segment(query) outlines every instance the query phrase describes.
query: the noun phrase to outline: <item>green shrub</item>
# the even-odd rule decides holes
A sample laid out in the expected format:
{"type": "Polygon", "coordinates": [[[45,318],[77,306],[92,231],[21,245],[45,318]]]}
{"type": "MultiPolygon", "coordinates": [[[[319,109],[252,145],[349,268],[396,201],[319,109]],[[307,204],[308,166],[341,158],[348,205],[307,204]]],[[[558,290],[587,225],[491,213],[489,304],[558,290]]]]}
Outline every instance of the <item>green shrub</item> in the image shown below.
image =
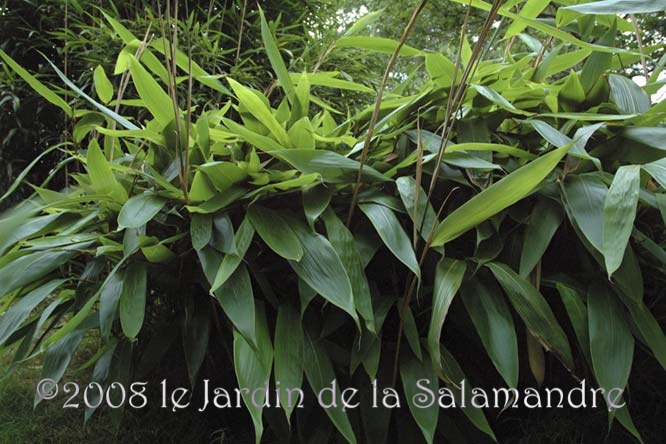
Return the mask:
{"type": "MultiPolygon", "coordinates": [[[[576,376],[594,375],[593,386],[625,389],[638,343],[666,368],[666,335],[649,309],[655,295],[648,291],[664,278],[663,219],[665,213],[664,103],[652,104],[647,93],[660,85],[654,78],[643,89],[621,74],[625,64],[640,61],[640,54],[613,46],[615,35],[631,26],[625,19],[586,15],[563,7],[556,26],[499,9],[513,23],[504,32],[517,36],[526,25],[555,38],[556,46],[530,41],[529,52],[507,52],[503,59],[481,60],[497,10],[493,9],[473,49],[463,43],[460,60],[371,37],[343,41],[331,51],[343,51],[353,41],[359,50],[399,52],[406,60],[425,60],[426,85],[414,95],[388,90],[383,100],[348,117],[310,92],[313,86],[366,93],[368,87],[326,71],[289,73],[267,20],[261,19],[262,44],[282,93],[277,100],[228,76],[222,81],[177,49],[174,64],[159,61],[170,45],[160,40],[145,45],[112,16],[105,17],[124,42],[112,74],[99,67],[94,74],[95,98],[88,96],[89,108],[75,110],[0,51],[1,58],[48,100],[78,119],[71,143],[59,147],[67,156],[57,169],[71,163],[81,166],[65,190],[36,187],[34,196],[3,217],[0,235],[1,346],[17,345],[16,363],[44,354],[43,377],[58,381],[85,335],[99,335],[99,349],[92,363],[92,380],[106,387],[113,381],[126,385],[150,372],[173,344],[181,344],[183,362],[194,387],[204,360],[221,359],[225,345],[231,345],[238,387],[303,387],[309,402],[304,410],[289,408],[282,392],[287,429],[271,428],[276,436],[292,432],[304,442],[334,430],[347,441],[385,442],[391,424],[420,429],[427,443],[451,437],[454,429],[496,438],[483,411],[469,407],[456,412],[413,406],[418,380],[427,379],[450,389],[460,405],[461,380],[488,386],[524,387],[547,382],[546,369],[564,369],[576,376]],[[397,389],[413,419],[363,402],[357,409],[316,408],[312,396],[335,381],[339,390],[355,386],[365,402],[372,398],[372,383],[397,389]],[[229,98],[220,106],[191,98],[192,84],[229,98]],[[115,98],[123,78],[133,86],[137,96],[115,98]],[[113,112],[114,99],[135,109],[130,119],[113,112]],[[311,420],[327,414],[327,426],[311,420]],[[234,338],[217,336],[228,327],[234,338]],[[585,30],[576,38],[569,28],[585,30]]],[[[260,441],[266,416],[246,393],[242,396],[260,441]]],[[[609,414],[640,440],[626,406],[609,414]]],[[[593,12],[616,13],[614,2],[601,2],[611,9],[593,12]]]]}

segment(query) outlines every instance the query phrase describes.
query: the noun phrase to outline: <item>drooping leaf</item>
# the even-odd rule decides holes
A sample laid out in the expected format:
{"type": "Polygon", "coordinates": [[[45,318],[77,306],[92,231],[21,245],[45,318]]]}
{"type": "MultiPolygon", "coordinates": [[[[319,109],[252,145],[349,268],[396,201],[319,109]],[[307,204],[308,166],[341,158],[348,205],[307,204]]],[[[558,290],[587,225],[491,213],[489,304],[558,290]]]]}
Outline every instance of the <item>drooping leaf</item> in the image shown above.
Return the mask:
{"type": "Polygon", "coordinates": [[[267,395],[270,395],[268,385],[270,377],[274,353],[267,324],[265,312],[262,305],[258,305],[256,312],[256,348],[247,342],[243,335],[234,329],[234,340],[233,344],[234,356],[234,367],[239,387],[249,389],[241,392],[244,403],[250,414],[254,425],[256,440],[256,444],[260,443],[264,428],[263,429],[262,411],[267,395]]]}
{"type": "Polygon", "coordinates": [[[8,309],[0,318],[0,348],[4,343],[21,325],[28,317],[34,308],[36,307],[53,293],[57,289],[65,283],[65,280],[54,280],[42,285],[23,296],[8,309]]]}
{"type": "Polygon", "coordinates": [[[534,268],[545,252],[562,221],[563,215],[560,207],[548,200],[542,199],[537,202],[532,212],[525,232],[525,236],[521,253],[519,273],[522,277],[527,277],[534,268]]]}
{"type": "Polygon", "coordinates": [[[192,246],[197,250],[203,249],[210,241],[212,237],[212,219],[210,215],[198,214],[193,214],[191,218],[190,227],[190,234],[192,242],[192,246]]]}
{"type": "MultiPolygon", "coordinates": [[[[331,384],[336,380],[336,376],[329,355],[324,349],[322,344],[313,339],[307,332],[304,339],[303,360],[305,372],[310,385],[315,393],[317,394],[326,388],[331,388],[331,384]]],[[[338,430],[350,444],[355,444],[357,441],[346,413],[343,409],[339,401],[336,406],[324,409],[326,413],[338,430]]],[[[339,385],[336,384],[334,395],[338,401],[341,397],[339,385]]],[[[323,402],[331,402],[330,398],[323,397],[323,402]]]]}
{"type": "Polygon", "coordinates": [[[282,303],[279,307],[275,330],[275,356],[274,361],[276,386],[280,382],[280,401],[289,422],[292,412],[299,402],[298,393],[295,389],[301,388],[303,377],[303,358],[304,336],[298,311],[290,305],[282,303]]]}
{"type": "Polygon", "coordinates": [[[512,316],[504,297],[496,286],[492,287],[482,282],[477,278],[465,283],[461,290],[462,299],[466,308],[484,346],[495,366],[509,387],[517,387],[519,366],[517,338],[512,316]]]}
{"type": "Polygon", "coordinates": [[[634,339],[624,317],[623,311],[617,300],[605,285],[594,281],[588,290],[588,313],[590,348],[593,367],[599,385],[608,391],[613,388],[624,389],[627,383],[632,366],[634,346],[634,339]]]}
{"type": "Polygon", "coordinates": [[[237,230],[234,240],[236,247],[237,254],[228,254],[224,256],[215,275],[214,281],[212,282],[210,292],[212,294],[220,288],[233,273],[242,261],[249,247],[254,235],[255,231],[247,216],[237,230]]]}
{"type": "Polygon", "coordinates": [[[640,184],[640,165],[629,165],[618,168],[605,200],[604,209],[603,240],[603,251],[606,269],[609,277],[620,267],[633,227],[638,203],[640,184]]]}
{"type": "Polygon", "coordinates": [[[566,367],[571,369],[574,367],[570,346],[566,335],[557,321],[550,307],[540,292],[506,265],[501,263],[487,263],[486,265],[492,272],[506,293],[512,305],[527,327],[546,349],[554,352],[566,367]]]}
{"type": "Polygon", "coordinates": [[[428,335],[428,342],[429,352],[434,366],[437,368],[441,365],[440,348],[440,341],[441,331],[449,309],[454,297],[459,290],[466,268],[465,262],[446,258],[442,258],[438,263],[436,267],[434,288],[433,293],[432,314],[429,326],[428,335]]]}
{"type": "Polygon", "coordinates": [[[379,204],[369,203],[359,204],[359,207],[368,218],[374,227],[387,248],[393,253],[395,257],[411,270],[417,277],[421,276],[420,268],[415,253],[408,236],[404,231],[394,212],[389,208],[379,204]]]}
{"type": "Polygon", "coordinates": [[[124,274],[122,291],[119,303],[119,311],[121,324],[123,332],[128,338],[133,339],[138,335],[143,325],[145,314],[147,291],[147,269],[145,264],[136,262],[129,265],[125,270],[124,274]]]}
{"type": "Polygon", "coordinates": [[[303,256],[299,261],[289,260],[290,264],[298,276],[320,295],[333,304],[346,312],[359,324],[358,316],[355,310],[352,287],[346,270],[339,256],[328,239],[321,235],[310,231],[304,224],[295,220],[291,225],[303,248],[303,256]]]}
{"type": "Polygon", "coordinates": [[[439,415],[439,406],[438,402],[434,402],[429,406],[427,405],[429,400],[419,387],[419,385],[427,388],[437,393],[439,386],[437,376],[429,362],[416,360],[413,356],[402,356],[400,363],[400,372],[402,383],[410,412],[421,430],[427,443],[432,444],[434,441],[434,437],[439,415]]]}
{"type": "Polygon", "coordinates": [[[595,249],[601,252],[603,247],[604,206],[608,190],[605,184],[601,181],[597,175],[583,174],[585,175],[572,175],[565,180],[563,189],[565,196],[565,202],[568,208],[570,214],[584,236],[595,249]]]}
{"type": "Polygon", "coordinates": [[[4,265],[0,270],[0,288],[3,294],[8,294],[20,288],[38,280],[47,275],[71,259],[75,254],[74,252],[53,250],[53,251],[40,252],[40,251],[24,255],[4,265]]]}
{"type": "Polygon", "coordinates": [[[331,244],[338,254],[348,274],[350,281],[356,309],[365,321],[367,330],[375,333],[375,318],[372,303],[370,289],[367,278],[355,240],[352,234],[337,216],[329,206],[322,214],[322,218],[326,227],[326,231],[331,244]]]}
{"type": "Polygon", "coordinates": [[[248,208],[248,217],[254,228],[259,235],[274,252],[286,259],[290,260],[299,261],[303,255],[303,250],[298,238],[285,220],[281,216],[280,212],[255,204],[248,208]]]}
{"type": "Polygon", "coordinates": [[[254,295],[249,274],[245,265],[241,263],[219,289],[215,290],[214,294],[222,307],[225,313],[236,328],[249,344],[259,346],[256,332],[255,309],[254,295]]]}

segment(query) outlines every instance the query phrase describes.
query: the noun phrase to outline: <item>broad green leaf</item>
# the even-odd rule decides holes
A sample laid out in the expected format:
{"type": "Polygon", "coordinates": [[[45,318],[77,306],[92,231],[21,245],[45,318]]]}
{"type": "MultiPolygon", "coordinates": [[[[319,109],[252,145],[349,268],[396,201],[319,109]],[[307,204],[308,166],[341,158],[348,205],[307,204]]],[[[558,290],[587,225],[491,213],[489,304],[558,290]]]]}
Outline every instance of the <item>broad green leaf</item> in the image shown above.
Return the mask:
{"type": "Polygon", "coordinates": [[[332,195],[332,189],[321,186],[303,190],[302,194],[303,198],[303,206],[306,218],[310,226],[314,231],[314,225],[317,219],[319,218],[329,205],[332,195]]]}
{"type": "Polygon", "coordinates": [[[241,263],[220,288],[215,291],[214,294],[231,322],[250,345],[260,347],[256,333],[255,310],[254,296],[250,276],[245,265],[241,263]]]}
{"type": "Polygon", "coordinates": [[[218,192],[225,192],[235,184],[240,182],[247,178],[247,171],[234,163],[222,161],[215,161],[200,165],[199,168],[208,178],[210,182],[218,192]]]}
{"type": "Polygon", "coordinates": [[[1,49],[0,50],[0,56],[9,67],[28,83],[28,85],[45,99],[54,105],[59,107],[68,115],[72,116],[72,110],[68,103],[44,84],[13,60],[10,56],[1,49]]]}
{"type": "Polygon", "coordinates": [[[135,58],[131,58],[130,70],[134,86],[146,107],[159,123],[162,128],[166,128],[176,117],[174,113],[174,104],[167,94],[158,83],[142,65],[135,58]]]}
{"type": "Polygon", "coordinates": [[[453,82],[453,79],[454,75],[459,83],[462,75],[459,71],[456,75],[456,69],[455,64],[441,53],[428,53],[425,57],[425,63],[427,72],[431,79],[438,87],[445,88],[450,88],[453,82]]]}
{"type": "Polygon", "coordinates": [[[563,190],[565,197],[565,202],[572,217],[584,236],[596,250],[603,252],[603,246],[604,207],[608,189],[601,179],[596,175],[584,174],[586,175],[570,175],[564,182],[563,190]]]}
{"type": "Polygon", "coordinates": [[[658,160],[642,165],[643,170],[650,174],[653,178],[662,188],[666,189],[666,157],[658,160]]]}
{"type": "Polygon", "coordinates": [[[471,228],[486,220],[525,197],[542,181],[547,177],[570,148],[569,144],[542,156],[508,175],[469,200],[446,217],[439,225],[435,231],[432,242],[432,246],[439,246],[457,238],[471,228]]]}
{"type": "Polygon", "coordinates": [[[199,295],[191,298],[185,303],[184,324],[182,336],[183,349],[191,387],[195,386],[199,370],[208,350],[210,332],[211,306],[208,295],[199,293],[199,295]]]}
{"type": "Polygon", "coordinates": [[[6,295],[20,288],[37,281],[52,272],[75,256],[75,252],[52,250],[43,252],[39,251],[22,256],[9,262],[0,269],[0,291],[6,295]]]}
{"type": "Polygon", "coordinates": [[[279,144],[286,147],[290,147],[291,143],[286,131],[273,114],[271,109],[250,90],[229,77],[227,79],[240,103],[247,108],[250,113],[262,124],[268,129],[279,144]]]}
{"type": "Polygon", "coordinates": [[[432,313],[428,333],[428,343],[429,351],[434,367],[439,369],[441,365],[440,346],[440,341],[441,331],[450,306],[461,285],[466,269],[466,265],[464,261],[442,258],[438,263],[436,267],[433,294],[432,313]]]}
{"type": "Polygon", "coordinates": [[[657,149],[666,150],[666,127],[650,127],[630,126],[623,129],[622,135],[627,138],[641,143],[657,149]]]}
{"type": "Polygon", "coordinates": [[[99,98],[103,103],[108,104],[111,100],[113,96],[113,86],[106,75],[102,66],[98,65],[95,69],[93,74],[93,78],[95,89],[99,98]]]}
{"type": "Polygon", "coordinates": [[[603,251],[606,269],[609,277],[620,267],[632,231],[637,209],[640,185],[640,165],[629,165],[618,168],[605,200],[604,209],[603,240],[603,251]]]}
{"type": "Polygon", "coordinates": [[[592,365],[589,347],[589,332],[587,308],[581,294],[576,290],[562,283],[557,283],[556,286],[574,330],[579,346],[589,365],[592,365]]]}
{"type": "Polygon", "coordinates": [[[133,339],[138,335],[143,325],[145,313],[147,290],[147,269],[145,264],[136,262],[129,265],[125,270],[124,274],[122,292],[120,297],[119,308],[120,319],[123,332],[128,338],[133,339]]]}
{"type": "MultiPolygon", "coordinates": [[[[74,353],[78,347],[82,339],[85,332],[84,330],[78,330],[56,342],[51,345],[46,352],[42,366],[41,379],[51,379],[57,384],[64,374],[69,364],[74,353]]],[[[36,406],[44,399],[36,393],[34,400],[34,406],[36,406]]],[[[49,388],[47,385],[45,388],[49,388]]]]}
{"type": "Polygon", "coordinates": [[[631,14],[652,13],[666,10],[666,4],[661,0],[601,0],[588,3],[564,7],[564,9],[573,11],[584,14],[631,14]]]}
{"type": "Polygon", "coordinates": [[[121,210],[118,216],[118,222],[119,228],[138,228],[146,224],[155,217],[165,205],[165,200],[157,195],[152,193],[147,192],[134,196],[126,201],[121,210]]]}
{"type": "Polygon", "coordinates": [[[370,289],[360,255],[358,251],[356,242],[352,234],[329,206],[322,214],[322,218],[326,227],[326,231],[331,244],[338,254],[345,268],[349,277],[353,295],[355,308],[365,321],[366,327],[372,333],[376,332],[374,311],[373,310],[370,289]]]}
{"type": "Polygon", "coordinates": [[[599,385],[608,391],[613,388],[624,389],[628,381],[633,359],[634,341],[631,331],[624,317],[624,311],[614,295],[602,283],[594,282],[589,288],[587,297],[588,301],[588,320],[591,357],[595,375],[599,385]]]}
{"type": "Polygon", "coordinates": [[[292,412],[299,403],[298,392],[293,389],[301,388],[303,377],[303,358],[304,336],[298,311],[289,304],[281,304],[278,309],[275,331],[275,348],[274,367],[276,387],[279,381],[280,395],[280,401],[289,422],[292,412]]]}
{"type": "Polygon", "coordinates": [[[0,346],[15,332],[28,317],[34,308],[36,307],[53,293],[57,289],[67,281],[62,279],[51,281],[31,291],[14,302],[5,313],[0,316],[0,346]]]}
{"type": "MultiPolygon", "coordinates": [[[[526,0],[520,11],[519,16],[534,19],[551,3],[551,0],[526,0]]],[[[527,25],[523,22],[511,22],[507,30],[504,35],[505,39],[515,36],[522,32],[527,25]]]]}
{"type": "MultiPolygon", "coordinates": [[[[331,388],[333,383],[336,382],[336,376],[329,355],[322,344],[314,340],[310,335],[306,333],[304,340],[303,360],[305,372],[310,385],[316,394],[320,393],[327,388],[331,388]]],[[[332,406],[324,409],[326,413],[338,430],[349,443],[354,444],[357,442],[352,428],[346,413],[342,410],[340,389],[337,383],[333,394],[338,401],[337,406],[332,406]]],[[[330,393],[331,390],[326,390],[322,396],[322,401],[327,405],[331,402],[330,393]]]]}
{"type": "Polygon", "coordinates": [[[239,387],[250,389],[241,393],[244,402],[251,416],[254,426],[256,444],[260,443],[263,432],[262,410],[266,399],[266,395],[270,394],[268,384],[270,377],[274,354],[263,305],[258,305],[256,313],[256,348],[248,343],[241,333],[235,330],[233,346],[234,352],[234,367],[239,387]]]}
{"type": "Polygon", "coordinates": [[[574,368],[573,359],[567,337],[557,321],[550,307],[540,292],[506,265],[499,263],[484,264],[489,267],[504,290],[514,308],[534,337],[538,339],[545,348],[555,353],[565,366],[570,369],[574,368]]]}
{"type": "Polygon", "coordinates": [[[557,230],[562,223],[563,215],[559,206],[551,201],[546,199],[541,199],[536,204],[530,216],[527,226],[520,259],[520,276],[527,277],[544,254],[557,230]]]}
{"type": "Polygon", "coordinates": [[[610,87],[611,100],[615,103],[620,111],[627,114],[641,114],[647,111],[651,106],[650,98],[635,82],[625,77],[615,74],[611,74],[608,79],[610,87]]]}
{"type": "Polygon", "coordinates": [[[267,22],[263,12],[260,7],[259,11],[261,22],[261,32],[263,44],[273,70],[276,74],[277,78],[285,92],[286,96],[294,107],[297,100],[295,88],[292,82],[285,64],[280,54],[277,42],[267,22]]]}
{"type": "Polygon", "coordinates": [[[298,261],[290,260],[289,263],[300,278],[325,299],[346,312],[352,317],[358,326],[359,319],[354,306],[353,290],[346,270],[339,256],[327,238],[311,231],[299,221],[295,220],[291,225],[303,248],[303,257],[298,261]]]}
{"type": "Polygon", "coordinates": [[[429,362],[425,361],[420,361],[411,356],[402,356],[400,363],[400,372],[402,383],[410,412],[421,430],[427,443],[431,444],[433,443],[439,415],[439,404],[435,401],[431,405],[427,405],[430,400],[424,395],[423,390],[419,386],[427,388],[436,394],[439,389],[439,384],[437,376],[429,362]]]}
{"type": "MultiPolygon", "coordinates": [[[[331,151],[303,149],[288,149],[290,150],[270,151],[267,153],[286,162],[305,174],[318,173],[325,182],[334,183],[348,182],[351,183],[355,181],[360,166],[359,162],[331,151]]],[[[389,181],[386,177],[367,165],[363,167],[362,180],[370,182],[378,182],[389,181]]]]}
{"type": "Polygon", "coordinates": [[[286,220],[282,218],[280,212],[255,204],[249,207],[247,213],[248,217],[254,228],[259,235],[274,252],[286,259],[290,260],[299,261],[303,255],[303,250],[298,238],[290,227],[286,220]]]}
{"type": "Polygon", "coordinates": [[[93,139],[89,145],[86,158],[86,165],[91,181],[96,193],[103,194],[108,194],[116,201],[123,204],[128,198],[125,188],[118,182],[113,173],[110,162],[105,158],[98,143],[93,139]]]}
{"type": "Polygon", "coordinates": [[[494,365],[509,387],[517,387],[519,371],[518,346],[516,332],[511,313],[499,288],[495,285],[489,286],[477,278],[465,283],[461,289],[461,295],[465,306],[486,350],[494,365]]]}
{"type": "Polygon", "coordinates": [[[236,269],[242,261],[247,251],[254,236],[255,231],[247,216],[237,230],[234,241],[235,242],[237,254],[229,254],[225,255],[215,275],[214,281],[212,282],[210,292],[212,294],[223,285],[236,269]]]}
{"type": "Polygon", "coordinates": [[[99,325],[100,333],[104,339],[109,338],[112,326],[116,316],[123,289],[123,283],[125,275],[122,271],[109,274],[108,280],[102,288],[100,293],[99,302],[99,325]]]}
{"type": "Polygon", "coordinates": [[[454,395],[456,406],[466,405],[462,409],[463,412],[475,426],[481,431],[497,442],[497,440],[488,422],[482,409],[474,408],[471,403],[472,395],[470,390],[462,391],[462,384],[469,381],[454,356],[442,345],[440,346],[441,364],[441,369],[440,376],[454,395]]]}
{"type": "Polygon", "coordinates": [[[373,89],[361,84],[350,81],[337,78],[340,72],[324,72],[320,71],[315,73],[299,74],[289,74],[293,82],[298,83],[303,76],[307,76],[308,82],[312,85],[321,86],[338,89],[356,91],[368,93],[376,93],[373,89]]]}
{"type": "MultiPolygon", "coordinates": [[[[340,48],[345,48],[364,49],[386,54],[393,54],[398,46],[398,41],[391,39],[382,37],[366,36],[348,36],[338,39],[335,43],[335,47],[340,48]]],[[[421,51],[408,45],[403,45],[400,50],[399,55],[404,56],[412,57],[421,55],[421,51]]]]}
{"type": "Polygon", "coordinates": [[[409,238],[404,231],[399,221],[392,210],[382,205],[371,203],[359,204],[359,207],[369,219],[387,248],[393,253],[395,257],[410,269],[419,279],[421,275],[419,264],[409,238]]]}
{"type": "Polygon", "coordinates": [[[200,214],[192,214],[190,224],[190,235],[193,248],[200,250],[204,248],[210,241],[212,237],[212,219],[210,215],[200,214]]]}

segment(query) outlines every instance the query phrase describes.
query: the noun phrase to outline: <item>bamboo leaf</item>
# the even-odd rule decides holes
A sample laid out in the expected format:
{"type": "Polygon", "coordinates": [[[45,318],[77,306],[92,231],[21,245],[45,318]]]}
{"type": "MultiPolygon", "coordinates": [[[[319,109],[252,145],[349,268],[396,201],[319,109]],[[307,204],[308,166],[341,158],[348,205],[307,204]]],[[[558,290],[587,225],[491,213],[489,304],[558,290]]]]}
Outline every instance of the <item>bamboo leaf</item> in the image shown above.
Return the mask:
{"type": "Polygon", "coordinates": [[[471,228],[488,219],[526,196],[542,181],[547,177],[570,148],[572,144],[568,144],[549,153],[544,155],[504,177],[503,179],[487,188],[447,216],[438,226],[433,236],[432,246],[439,246],[457,238],[471,228]]]}
{"type": "MultiPolygon", "coordinates": [[[[303,359],[305,371],[308,381],[316,395],[326,388],[331,388],[331,386],[336,380],[336,376],[329,356],[322,344],[315,341],[310,335],[306,333],[304,343],[303,359]]],[[[342,409],[342,407],[338,401],[337,406],[324,409],[326,413],[338,430],[349,443],[355,444],[357,441],[346,413],[342,409]]],[[[336,383],[334,394],[337,400],[340,400],[341,396],[339,387],[336,383]]],[[[330,402],[330,398],[324,398],[324,402],[330,402]]]]}
{"type": "Polygon", "coordinates": [[[509,387],[517,387],[519,372],[518,345],[516,333],[511,313],[501,293],[497,287],[490,287],[477,278],[468,282],[462,287],[461,292],[464,304],[487,352],[493,363],[509,387]]]}
{"type": "Polygon", "coordinates": [[[324,236],[312,232],[302,223],[294,221],[291,225],[303,248],[303,257],[298,261],[290,260],[289,263],[300,278],[319,294],[334,305],[340,308],[349,314],[358,326],[360,321],[355,310],[352,287],[346,270],[339,256],[329,241],[324,236]]]}
{"type": "Polygon", "coordinates": [[[270,29],[263,12],[260,7],[259,11],[261,22],[261,32],[263,44],[274,72],[275,72],[279,81],[286,94],[293,107],[298,99],[296,95],[296,91],[290,77],[286,66],[280,54],[278,46],[275,37],[270,29]]]}
{"type": "Polygon", "coordinates": [[[146,107],[159,123],[162,128],[166,128],[176,117],[174,113],[174,106],[169,96],[137,59],[131,56],[130,71],[134,86],[146,107]]]}
{"type": "Polygon", "coordinates": [[[525,232],[525,236],[521,253],[519,273],[521,277],[527,277],[531,272],[544,254],[550,243],[555,233],[561,224],[563,219],[563,215],[559,206],[546,199],[542,199],[537,202],[532,212],[525,232]]]}
{"type": "Polygon", "coordinates": [[[504,264],[497,263],[484,264],[489,267],[504,290],[515,310],[523,320],[533,336],[538,339],[545,348],[554,352],[567,368],[572,369],[574,365],[570,347],[566,335],[558,323],[551,309],[539,291],[504,264]]]}
{"type": "Polygon", "coordinates": [[[69,261],[75,254],[74,252],[53,250],[44,252],[40,251],[28,254],[17,258],[6,264],[0,268],[0,288],[3,294],[9,294],[15,290],[37,281],[50,273],[69,261]]]}
{"type": "Polygon", "coordinates": [[[197,250],[201,250],[209,243],[212,237],[212,218],[210,215],[200,214],[192,214],[190,225],[190,235],[192,242],[192,246],[197,250]]]}
{"type": "Polygon", "coordinates": [[[215,275],[214,281],[212,282],[210,292],[212,294],[223,285],[241,263],[249,247],[255,232],[253,227],[248,218],[246,217],[237,230],[234,240],[236,247],[237,254],[228,254],[224,256],[215,275]]]}
{"type": "Polygon", "coordinates": [[[604,206],[608,190],[605,184],[601,181],[597,175],[583,174],[585,175],[572,175],[566,178],[564,182],[563,190],[565,197],[565,201],[568,211],[583,235],[596,250],[603,251],[604,206]]]}
{"type": "Polygon", "coordinates": [[[108,104],[111,100],[113,96],[113,86],[106,75],[102,66],[98,65],[95,69],[93,73],[93,80],[96,92],[99,98],[103,103],[108,104]]]}
{"type": "Polygon", "coordinates": [[[402,383],[409,408],[414,419],[421,430],[426,441],[429,444],[433,443],[439,415],[439,406],[438,402],[434,402],[429,406],[425,406],[423,399],[424,395],[418,385],[426,387],[436,393],[439,389],[437,376],[429,362],[425,361],[420,361],[412,356],[404,357],[401,359],[400,372],[402,383]]]}
{"type": "Polygon", "coordinates": [[[637,208],[640,186],[640,166],[636,165],[621,166],[617,171],[607,195],[604,206],[603,243],[603,251],[607,273],[609,278],[621,265],[628,242],[632,232],[637,208]]]}
{"type": "Polygon", "coordinates": [[[649,110],[651,104],[649,96],[645,93],[641,87],[631,80],[625,77],[614,74],[610,74],[608,79],[610,87],[611,100],[615,103],[620,111],[626,114],[641,114],[649,110]]]}
{"type": "Polygon", "coordinates": [[[67,281],[66,280],[54,280],[42,285],[23,296],[15,302],[10,307],[0,318],[0,348],[4,343],[21,325],[28,317],[31,312],[42,302],[47,298],[57,289],[67,281]]]}
{"type": "Polygon", "coordinates": [[[69,104],[47,86],[41,82],[17,63],[4,51],[0,48],[0,56],[5,63],[24,80],[28,83],[28,85],[45,99],[54,105],[62,109],[67,115],[72,116],[72,110],[69,104]]]}
{"type": "Polygon", "coordinates": [[[355,308],[365,321],[366,327],[369,331],[374,333],[376,331],[374,314],[369,284],[367,278],[355,240],[352,234],[337,216],[330,207],[324,211],[322,216],[328,237],[331,244],[338,254],[346,270],[350,280],[354,301],[355,308]]]}
{"type": "Polygon", "coordinates": [[[256,333],[255,308],[254,294],[249,274],[245,265],[241,263],[219,289],[214,292],[215,295],[225,313],[234,326],[250,345],[260,347],[256,333]]]}
{"type": "Polygon", "coordinates": [[[397,218],[392,210],[382,205],[371,203],[359,204],[359,207],[369,219],[387,248],[393,253],[395,257],[410,269],[416,276],[420,278],[420,268],[410,241],[397,218]]]}
{"type": "Polygon", "coordinates": [[[298,311],[288,304],[281,304],[278,309],[278,313],[275,330],[275,355],[274,362],[276,387],[280,382],[280,401],[289,422],[294,409],[299,403],[296,389],[301,387],[303,378],[303,358],[304,336],[298,311]]]}
{"type": "Polygon", "coordinates": [[[464,261],[442,258],[438,263],[436,268],[433,295],[432,316],[430,322],[428,333],[428,342],[429,352],[434,366],[438,369],[441,365],[440,346],[440,341],[441,331],[449,309],[454,297],[460,288],[466,269],[466,265],[464,261]]]}
{"type": "Polygon", "coordinates": [[[241,392],[243,400],[251,416],[254,426],[256,444],[260,443],[263,432],[262,410],[266,400],[266,396],[269,395],[268,388],[274,354],[263,306],[257,306],[256,317],[256,348],[247,342],[243,335],[234,329],[234,340],[233,344],[234,356],[234,367],[239,387],[249,389],[241,392]]]}
{"type": "Polygon", "coordinates": [[[143,325],[145,313],[147,290],[147,270],[145,264],[135,262],[126,268],[124,274],[122,292],[120,297],[119,308],[120,319],[123,332],[128,338],[133,339],[138,335],[143,325]]]}
{"type": "Polygon", "coordinates": [[[594,282],[588,290],[588,320],[591,357],[594,370],[599,385],[607,390],[614,388],[624,389],[628,381],[633,359],[634,345],[634,340],[628,325],[625,320],[622,308],[609,290],[602,283],[594,282]]]}
{"type": "Polygon", "coordinates": [[[666,10],[666,4],[661,0],[601,0],[583,4],[567,6],[562,9],[573,11],[584,14],[634,14],[660,12],[666,10]]]}
{"type": "Polygon", "coordinates": [[[280,212],[254,204],[248,208],[248,217],[254,228],[259,235],[274,252],[286,259],[290,260],[299,261],[303,255],[303,250],[298,238],[285,220],[281,216],[280,212]]]}
{"type": "Polygon", "coordinates": [[[157,195],[152,193],[147,192],[134,196],[126,201],[121,210],[118,216],[118,222],[119,228],[138,228],[146,224],[156,216],[165,205],[165,200],[157,195]]]}

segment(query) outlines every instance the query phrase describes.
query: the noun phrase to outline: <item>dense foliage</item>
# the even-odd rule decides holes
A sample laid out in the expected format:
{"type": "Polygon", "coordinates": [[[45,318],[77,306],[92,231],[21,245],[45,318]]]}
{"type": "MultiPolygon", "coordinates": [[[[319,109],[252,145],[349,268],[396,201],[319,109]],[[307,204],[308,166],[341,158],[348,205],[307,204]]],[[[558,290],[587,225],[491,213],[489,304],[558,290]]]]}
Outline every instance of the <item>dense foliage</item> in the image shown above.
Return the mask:
{"type": "MultiPolygon", "coordinates": [[[[175,30],[198,26],[196,21],[183,22],[151,40],[102,10],[103,32],[119,49],[112,65],[95,65],[87,85],[71,81],[52,60],[47,62],[78,101],[75,109],[58,88],[49,88],[0,50],[4,65],[75,122],[69,138],[49,149],[63,153],[50,178],[68,170],[66,187],[33,186],[34,196],[1,217],[0,243],[0,347],[15,347],[15,364],[43,356],[43,377],[59,381],[84,337],[96,338],[98,351],[87,364],[93,382],[125,384],[159,373],[165,356],[181,358],[193,387],[212,374],[210,368],[233,368],[238,387],[303,387],[306,409],[291,408],[282,390],[283,414],[260,406],[266,398],[242,394],[259,442],[269,420],[271,435],[283,440],[385,442],[391,429],[406,434],[418,429],[426,442],[496,440],[490,412],[469,407],[471,394],[461,390],[461,379],[487,387],[574,384],[580,379],[604,389],[627,387],[636,349],[642,348],[666,369],[666,336],[655,316],[656,289],[665,280],[664,219],[666,212],[665,102],[652,103],[649,95],[662,85],[656,80],[665,60],[658,61],[644,89],[625,76],[625,70],[664,45],[636,50],[614,47],[617,35],[634,29],[630,22],[615,14],[654,12],[653,3],[608,1],[558,9],[555,21],[532,19],[540,12],[517,15],[512,7],[472,1],[483,21],[476,36],[466,36],[455,54],[420,49],[397,40],[365,35],[366,25],[382,16],[369,14],[318,54],[300,57],[285,50],[277,25],[256,8],[258,42],[243,51],[249,64],[263,57],[273,72],[241,75],[200,57],[175,30]],[[391,89],[374,82],[380,94],[375,104],[354,108],[343,96],[374,98],[373,85],[331,69],[322,62],[342,64],[346,52],[357,54],[393,54],[417,70],[418,89],[407,71],[391,89]],[[465,393],[465,409],[416,408],[411,400],[422,378],[449,389],[459,405],[465,393]],[[312,397],[335,380],[337,397],[346,386],[360,389],[360,407],[318,409],[312,397]],[[402,409],[371,408],[373,380],[380,388],[393,387],[403,400],[402,409]],[[518,36],[526,45],[511,45],[518,36]]],[[[631,416],[632,399],[624,398],[628,405],[607,414],[641,441],[631,416]]],[[[549,6],[550,2],[526,2],[520,9],[549,6]]],[[[22,175],[3,200],[22,182],[22,175]]]]}

